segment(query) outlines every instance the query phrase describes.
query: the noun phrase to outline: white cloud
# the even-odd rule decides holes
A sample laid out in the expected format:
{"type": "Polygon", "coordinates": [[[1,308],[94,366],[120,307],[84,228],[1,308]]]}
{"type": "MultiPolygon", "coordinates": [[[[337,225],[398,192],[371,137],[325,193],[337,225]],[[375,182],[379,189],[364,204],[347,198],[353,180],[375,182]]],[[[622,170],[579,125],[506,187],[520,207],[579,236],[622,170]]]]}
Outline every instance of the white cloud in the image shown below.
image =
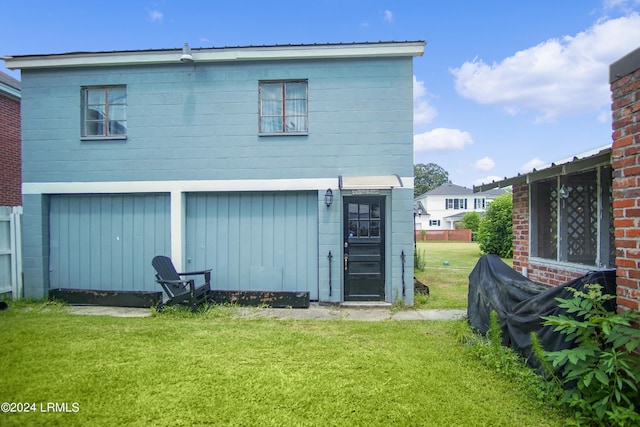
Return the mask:
{"type": "Polygon", "coordinates": [[[495,165],[495,164],[494,160],[487,156],[486,156],[474,162],[474,168],[477,170],[485,171],[489,171],[493,169],[495,165]]]}
{"type": "Polygon", "coordinates": [[[482,104],[500,105],[508,114],[518,114],[530,111],[535,112],[537,121],[552,121],[560,117],[589,112],[596,113],[611,102],[608,81],[609,65],[640,45],[640,15],[634,13],[626,17],[601,21],[574,36],[566,36],[561,39],[550,39],[536,46],[520,51],[498,63],[488,64],[477,58],[451,70],[456,79],[455,86],[460,95],[482,104]]]}
{"type": "Polygon", "coordinates": [[[504,179],[504,177],[494,176],[496,175],[491,175],[483,178],[477,179],[473,182],[474,187],[475,186],[479,186],[483,184],[487,184],[491,183],[495,181],[499,181],[504,179]]]}
{"type": "Polygon", "coordinates": [[[414,152],[435,151],[462,150],[465,146],[474,143],[471,135],[467,132],[456,129],[438,128],[430,131],[415,135],[414,136],[414,152]]]}
{"type": "Polygon", "coordinates": [[[162,23],[164,17],[162,12],[154,9],[155,10],[149,10],[148,13],[147,19],[152,22],[162,23]]]}
{"type": "Polygon", "coordinates": [[[549,163],[544,161],[537,158],[535,158],[521,166],[520,171],[522,173],[528,173],[532,171],[534,169],[538,169],[542,166],[543,166],[549,163]]]}
{"type": "Polygon", "coordinates": [[[437,110],[431,105],[429,103],[427,99],[427,92],[423,81],[417,80],[414,74],[413,79],[413,85],[414,123],[414,127],[418,127],[429,123],[434,119],[437,114],[437,110]]]}
{"type": "Polygon", "coordinates": [[[389,23],[393,22],[393,14],[390,10],[386,10],[382,13],[384,13],[384,21],[389,23]]]}
{"type": "Polygon", "coordinates": [[[620,9],[624,11],[627,11],[632,9],[634,5],[640,5],[640,0],[604,0],[604,6],[605,10],[608,9],[620,9]]]}

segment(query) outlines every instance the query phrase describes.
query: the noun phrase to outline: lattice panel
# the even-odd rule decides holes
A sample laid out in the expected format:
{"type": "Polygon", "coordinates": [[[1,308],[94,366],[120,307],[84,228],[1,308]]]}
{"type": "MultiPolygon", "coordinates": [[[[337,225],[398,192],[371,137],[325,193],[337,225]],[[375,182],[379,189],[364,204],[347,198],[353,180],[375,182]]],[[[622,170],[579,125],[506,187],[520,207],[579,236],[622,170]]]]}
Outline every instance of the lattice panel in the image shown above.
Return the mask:
{"type": "Polygon", "coordinates": [[[549,242],[548,242],[550,251],[549,256],[555,258],[556,256],[557,250],[558,232],[557,228],[558,224],[558,191],[554,186],[550,189],[548,202],[549,206],[549,242]]]}
{"type": "Polygon", "coordinates": [[[568,240],[567,253],[569,261],[585,261],[593,259],[595,262],[595,257],[597,245],[597,202],[595,185],[591,184],[575,184],[567,188],[569,195],[565,201],[566,205],[567,225],[567,236],[568,240]]]}

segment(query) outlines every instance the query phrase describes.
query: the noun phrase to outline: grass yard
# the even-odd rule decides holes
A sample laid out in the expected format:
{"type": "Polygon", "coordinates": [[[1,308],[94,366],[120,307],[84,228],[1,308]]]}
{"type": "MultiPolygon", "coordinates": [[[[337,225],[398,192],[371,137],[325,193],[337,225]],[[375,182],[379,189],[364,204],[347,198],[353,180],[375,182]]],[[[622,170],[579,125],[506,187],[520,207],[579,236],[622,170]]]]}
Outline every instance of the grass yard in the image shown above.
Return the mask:
{"type": "MultiPolygon", "coordinates": [[[[416,271],[416,277],[423,283],[427,284],[430,289],[430,297],[416,296],[416,308],[423,308],[445,309],[454,308],[463,309],[467,307],[468,291],[468,277],[482,254],[477,242],[428,242],[417,244],[417,250],[423,257],[426,267],[424,271],[416,271]]],[[[504,259],[507,264],[512,265],[512,259],[504,259]]]]}
{"type": "Polygon", "coordinates": [[[36,413],[0,413],[0,425],[182,426],[203,425],[284,426],[477,426],[563,426],[563,416],[538,402],[530,389],[483,366],[454,337],[459,321],[394,321],[372,322],[344,321],[314,321],[232,318],[233,307],[215,307],[204,314],[179,316],[168,313],[148,318],[124,318],[72,315],[55,305],[33,305],[28,311],[15,305],[0,313],[0,367],[0,402],[35,403],[36,413]],[[68,412],[46,411],[48,402],[67,405],[68,412]]]}

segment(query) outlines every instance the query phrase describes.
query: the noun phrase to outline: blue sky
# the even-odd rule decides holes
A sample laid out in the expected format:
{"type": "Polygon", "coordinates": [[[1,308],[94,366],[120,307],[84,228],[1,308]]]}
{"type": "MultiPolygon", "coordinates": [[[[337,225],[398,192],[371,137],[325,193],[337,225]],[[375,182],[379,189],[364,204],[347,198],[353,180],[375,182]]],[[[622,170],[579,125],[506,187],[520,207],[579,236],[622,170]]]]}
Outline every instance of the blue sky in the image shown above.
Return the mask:
{"type": "MultiPolygon", "coordinates": [[[[640,0],[448,0],[394,1],[366,0],[267,1],[113,0],[108,2],[20,0],[0,0],[3,17],[0,27],[0,56],[73,52],[179,48],[186,42],[195,47],[404,40],[426,40],[425,55],[414,59],[414,150],[416,163],[437,163],[449,172],[451,181],[468,187],[500,177],[513,176],[534,167],[611,143],[611,122],[608,65],[640,46],[640,0]]],[[[19,79],[19,72],[6,70],[1,62],[0,69],[19,79]]]]}

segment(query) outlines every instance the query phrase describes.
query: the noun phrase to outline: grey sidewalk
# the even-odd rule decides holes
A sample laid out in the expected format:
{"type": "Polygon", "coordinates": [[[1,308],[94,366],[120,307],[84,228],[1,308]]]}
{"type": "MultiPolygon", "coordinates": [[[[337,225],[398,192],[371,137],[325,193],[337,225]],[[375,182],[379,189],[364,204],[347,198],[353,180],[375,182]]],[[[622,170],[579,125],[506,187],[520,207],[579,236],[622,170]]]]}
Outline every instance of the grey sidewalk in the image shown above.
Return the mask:
{"type": "MultiPolygon", "coordinates": [[[[344,307],[329,305],[321,305],[313,302],[308,309],[269,308],[241,307],[235,310],[235,317],[242,318],[266,318],[312,320],[347,320],[370,321],[395,320],[401,321],[412,320],[441,320],[458,319],[466,316],[466,310],[436,310],[432,309],[422,310],[405,310],[393,312],[389,307],[344,307]]],[[[82,315],[100,315],[118,317],[146,317],[151,316],[151,310],[143,308],[111,307],[97,306],[68,306],[67,310],[71,313],[82,315]]]]}

